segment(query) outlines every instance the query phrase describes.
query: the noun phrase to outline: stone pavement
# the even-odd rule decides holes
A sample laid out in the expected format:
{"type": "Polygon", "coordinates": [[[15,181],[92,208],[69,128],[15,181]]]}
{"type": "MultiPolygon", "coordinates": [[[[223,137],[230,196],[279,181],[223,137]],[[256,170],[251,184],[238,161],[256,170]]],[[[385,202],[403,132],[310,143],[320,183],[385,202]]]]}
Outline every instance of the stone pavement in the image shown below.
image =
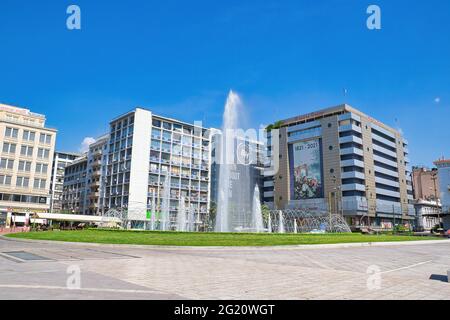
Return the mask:
{"type": "Polygon", "coordinates": [[[450,299],[450,285],[447,281],[447,271],[450,267],[450,242],[366,247],[334,247],[307,249],[296,247],[245,248],[192,248],[144,247],[55,243],[24,242],[0,238],[0,299],[258,299],[429,299],[450,299]],[[81,289],[69,289],[66,284],[69,277],[68,269],[81,271],[81,289]]]}

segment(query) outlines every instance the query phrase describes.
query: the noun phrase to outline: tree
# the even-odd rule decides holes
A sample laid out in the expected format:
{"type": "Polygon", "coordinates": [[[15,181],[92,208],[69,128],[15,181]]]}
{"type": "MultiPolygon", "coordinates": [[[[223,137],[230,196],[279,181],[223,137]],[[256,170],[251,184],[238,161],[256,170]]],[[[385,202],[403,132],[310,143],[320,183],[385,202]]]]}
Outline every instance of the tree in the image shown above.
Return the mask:
{"type": "Polygon", "coordinates": [[[270,207],[269,209],[268,205],[264,204],[261,207],[261,211],[263,219],[263,221],[268,222],[270,213],[270,207]]]}
{"type": "Polygon", "coordinates": [[[275,129],[280,129],[283,124],[283,121],[277,121],[273,124],[271,124],[266,127],[266,131],[269,132],[275,129]]]}
{"type": "Polygon", "coordinates": [[[217,214],[217,206],[215,202],[211,202],[209,211],[209,215],[207,225],[208,223],[207,227],[208,231],[212,231],[214,228],[215,223],[217,214]]]}

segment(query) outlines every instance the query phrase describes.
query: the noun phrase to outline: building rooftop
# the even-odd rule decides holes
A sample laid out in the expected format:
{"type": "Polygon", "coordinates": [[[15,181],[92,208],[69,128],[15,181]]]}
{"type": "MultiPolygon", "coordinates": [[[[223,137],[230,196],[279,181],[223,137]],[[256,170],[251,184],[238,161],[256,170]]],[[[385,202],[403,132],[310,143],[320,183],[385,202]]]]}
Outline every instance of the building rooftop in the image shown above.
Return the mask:
{"type": "Polygon", "coordinates": [[[57,151],[55,151],[55,154],[62,154],[66,155],[75,156],[79,157],[83,155],[81,153],[73,152],[57,151]]]}
{"type": "Polygon", "coordinates": [[[32,112],[28,109],[0,103],[0,121],[36,128],[39,128],[50,131],[57,132],[55,128],[46,127],[46,117],[45,115],[32,112]]]}
{"type": "Polygon", "coordinates": [[[112,123],[123,118],[128,116],[133,113],[138,109],[143,110],[150,112],[151,112],[152,116],[153,117],[157,118],[159,120],[165,120],[169,122],[173,122],[192,127],[197,127],[203,129],[208,129],[207,127],[203,126],[199,126],[194,124],[171,118],[158,115],[152,112],[150,109],[141,107],[136,107],[130,111],[116,117],[111,120],[110,123],[112,123]]]}
{"type": "Polygon", "coordinates": [[[46,118],[45,115],[40,114],[32,112],[28,109],[10,105],[2,104],[0,102],[0,111],[5,111],[18,114],[21,115],[39,118],[44,119],[46,118]]]}
{"type": "Polygon", "coordinates": [[[348,113],[354,113],[361,116],[367,117],[371,121],[376,124],[390,131],[395,132],[399,131],[371,117],[357,109],[347,104],[342,104],[336,106],[330,107],[306,114],[297,116],[283,120],[282,119],[283,126],[288,126],[299,123],[303,123],[321,119],[332,115],[336,115],[348,113]]]}
{"type": "Polygon", "coordinates": [[[450,167],[450,159],[447,159],[444,158],[440,159],[434,162],[435,165],[439,167],[450,167]]]}

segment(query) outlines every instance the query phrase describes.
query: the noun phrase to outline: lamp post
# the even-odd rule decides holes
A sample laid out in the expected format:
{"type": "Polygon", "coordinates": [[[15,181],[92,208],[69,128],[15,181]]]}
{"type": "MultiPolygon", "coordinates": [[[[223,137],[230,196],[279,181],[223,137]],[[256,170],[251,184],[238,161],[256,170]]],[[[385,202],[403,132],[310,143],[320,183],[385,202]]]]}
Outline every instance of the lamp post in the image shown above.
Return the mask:
{"type": "Polygon", "coordinates": [[[437,176],[437,170],[435,169],[433,169],[431,173],[431,179],[433,180],[434,192],[435,199],[437,211],[438,217],[438,222],[439,226],[438,230],[440,233],[441,229],[441,221],[439,205],[438,200],[437,190],[437,186],[436,181],[438,177],[437,176]]]}

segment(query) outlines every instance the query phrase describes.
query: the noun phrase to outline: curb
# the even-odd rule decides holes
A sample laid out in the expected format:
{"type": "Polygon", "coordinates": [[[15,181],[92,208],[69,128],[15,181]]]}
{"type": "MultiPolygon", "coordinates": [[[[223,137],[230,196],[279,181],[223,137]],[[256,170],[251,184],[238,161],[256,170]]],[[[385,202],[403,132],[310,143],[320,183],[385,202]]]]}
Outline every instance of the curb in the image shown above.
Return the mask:
{"type": "Polygon", "coordinates": [[[188,251],[201,250],[210,250],[214,249],[223,251],[224,250],[231,250],[236,251],[237,249],[252,250],[270,250],[274,251],[289,250],[304,250],[327,249],[352,248],[383,247],[425,245],[445,244],[450,245],[450,239],[440,240],[428,240],[389,242],[375,242],[353,243],[325,244],[298,245],[276,246],[230,246],[226,247],[222,246],[169,246],[147,245],[114,244],[91,243],[75,242],[69,242],[45,240],[37,240],[10,238],[0,235],[0,240],[15,242],[42,244],[62,245],[60,246],[69,245],[83,247],[123,248],[137,249],[166,250],[188,251]]]}

